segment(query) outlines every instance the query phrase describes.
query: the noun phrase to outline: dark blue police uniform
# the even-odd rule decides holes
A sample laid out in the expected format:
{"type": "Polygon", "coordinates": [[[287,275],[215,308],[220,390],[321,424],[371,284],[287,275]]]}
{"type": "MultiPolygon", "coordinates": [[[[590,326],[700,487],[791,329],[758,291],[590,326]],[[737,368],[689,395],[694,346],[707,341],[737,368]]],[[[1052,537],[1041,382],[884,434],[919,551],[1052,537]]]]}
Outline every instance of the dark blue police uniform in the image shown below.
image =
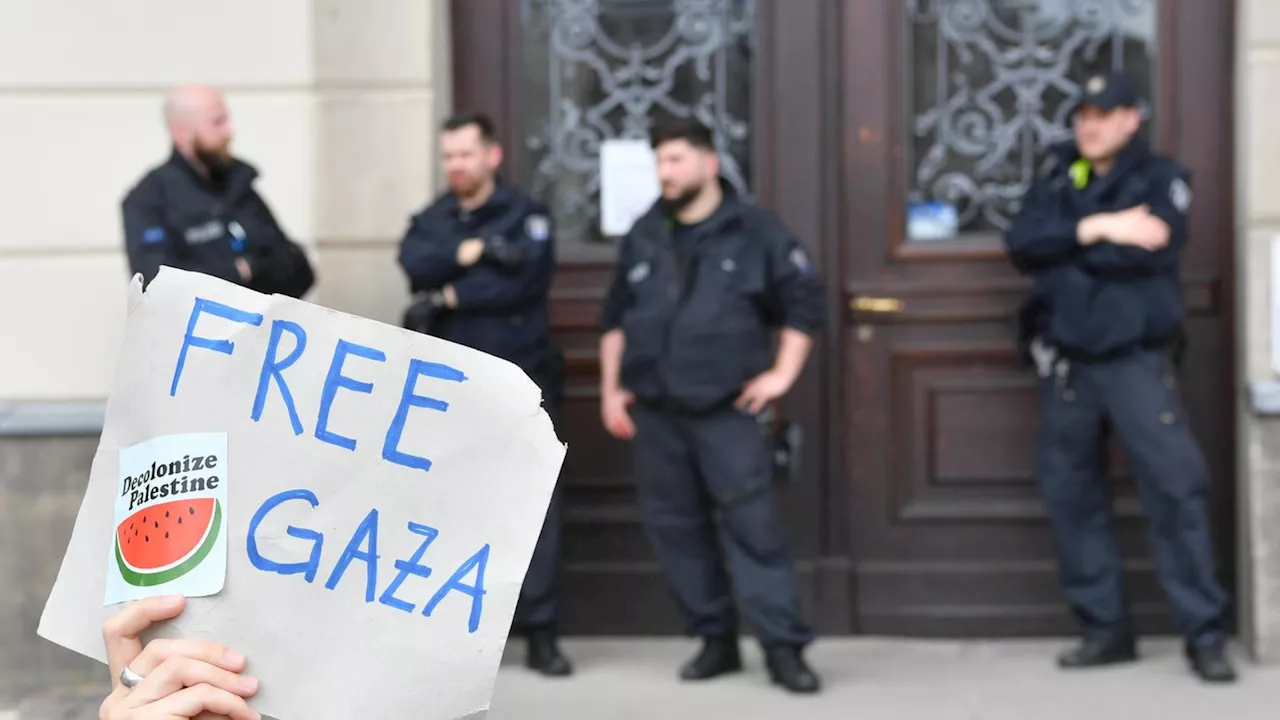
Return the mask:
{"type": "Polygon", "coordinates": [[[237,159],[214,181],[201,174],[175,149],[167,161],[147,173],[127,194],[122,203],[126,250],[132,274],[141,273],[146,284],[156,276],[161,265],[211,275],[263,293],[302,297],[316,281],[306,253],[283,232],[266,203],[252,186],[259,174],[254,167],[237,159]],[[235,265],[238,257],[250,266],[251,278],[246,284],[235,265]]]}
{"type": "Polygon", "coordinates": [[[1187,243],[1187,213],[1191,196],[1187,169],[1154,153],[1142,139],[1136,137],[1118,155],[1109,173],[1091,177],[1073,142],[1053,148],[1055,163],[1029,190],[1005,240],[1016,269],[1036,279],[1021,313],[1021,338],[1040,375],[1043,418],[1037,448],[1036,472],[1056,538],[1065,595],[1089,637],[1133,637],[1123,586],[1123,566],[1112,523],[1110,497],[1101,457],[1103,430],[1108,425],[1119,438],[1135,474],[1150,529],[1151,549],[1178,626],[1192,648],[1222,643],[1228,597],[1216,579],[1205,505],[1207,466],[1188,424],[1175,381],[1184,310],[1178,274],[1179,255],[1187,243]],[[1145,205],[1171,228],[1169,245],[1157,251],[1102,241],[1086,247],[1077,242],[1077,223],[1087,216],[1145,205]]]}
{"type": "Polygon", "coordinates": [[[743,202],[724,181],[724,201],[710,217],[693,227],[674,223],[660,201],[637,221],[622,243],[617,270],[602,312],[602,331],[623,330],[626,344],[620,370],[621,384],[638,398],[631,411],[635,426],[635,479],[648,533],[666,577],[686,617],[690,634],[707,638],[733,637],[739,630],[731,587],[717,545],[713,516],[719,516],[735,585],[763,646],[805,646],[813,635],[800,618],[796,581],[784,527],[774,502],[769,444],[759,421],[732,406],[745,384],[774,364],[773,330],[785,325],[812,335],[823,323],[821,288],[803,249],[772,214],[743,202]]]}
{"type": "MultiPolygon", "coordinates": [[[[412,218],[400,247],[399,261],[415,294],[438,292],[444,285],[452,285],[458,302],[455,308],[435,310],[426,330],[431,335],[488,353],[518,365],[542,388],[545,406],[555,425],[559,426],[563,395],[563,371],[560,357],[551,346],[549,332],[549,292],[555,269],[555,235],[545,207],[500,180],[486,203],[473,211],[463,210],[455,193],[447,192],[412,218]],[[475,266],[461,267],[456,260],[459,244],[472,237],[486,241],[484,256],[475,266]]],[[[556,489],[522,588],[514,622],[517,629],[531,631],[555,628],[559,599],[560,489],[556,489]]]]}

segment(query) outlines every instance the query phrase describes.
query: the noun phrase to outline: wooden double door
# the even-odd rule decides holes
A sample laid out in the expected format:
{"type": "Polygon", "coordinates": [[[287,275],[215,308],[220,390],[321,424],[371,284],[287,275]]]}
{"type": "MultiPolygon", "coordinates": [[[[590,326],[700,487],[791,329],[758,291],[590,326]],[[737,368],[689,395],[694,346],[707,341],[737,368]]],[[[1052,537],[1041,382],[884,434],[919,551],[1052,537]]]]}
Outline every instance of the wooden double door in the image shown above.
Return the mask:
{"type": "MultiPolygon", "coordinates": [[[[631,479],[631,448],[605,434],[599,420],[596,322],[617,244],[599,232],[599,147],[613,137],[642,137],[648,117],[694,113],[716,128],[729,178],[782,218],[815,257],[824,281],[830,318],[806,372],[784,407],[806,430],[801,473],[779,493],[800,575],[805,612],[821,632],[941,636],[1056,635],[1074,630],[1058,589],[1053,546],[1032,471],[1039,409],[1031,373],[1014,362],[1013,315],[1027,286],[1002,255],[1001,233],[1049,143],[1063,136],[1069,99],[1087,75],[1122,68],[1144,89],[1150,140],[1192,169],[1195,194],[1184,271],[1191,339],[1184,394],[1212,473],[1211,512],[1223,582],[1234,588],[1232,249],[1232,3],[1186,0],[453,0],[454,107],[494,115],[507,152],[504,173],[550,204],[558,227],[559,271],[553,294],[553,330],[568,359],[564,624],[569,633],[677,634],[683,627],[645,536],[631,479]]],[[[1172,629],[1149,554],[1133,482],[1121,452],[1113,445],[1110,468],[1135,617],[1144,632],[1172,629]]]]}

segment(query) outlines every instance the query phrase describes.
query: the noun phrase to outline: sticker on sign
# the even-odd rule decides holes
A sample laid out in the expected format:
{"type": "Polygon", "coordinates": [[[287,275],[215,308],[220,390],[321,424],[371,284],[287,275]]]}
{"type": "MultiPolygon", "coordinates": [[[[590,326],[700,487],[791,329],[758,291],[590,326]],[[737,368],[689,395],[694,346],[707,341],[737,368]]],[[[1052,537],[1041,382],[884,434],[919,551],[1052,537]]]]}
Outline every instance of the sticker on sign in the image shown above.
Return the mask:
{"type": "Polygon", "coordinates": [[[179,594],[194,597],[213,595],[223,589],[227,566],[226,513],[228,490],[226,433],[190,433],[160,436],[119,450],[119,489],[115,503],[115,539],[109,557],[105,603],[109,605],[156,595],[179,594]]]}

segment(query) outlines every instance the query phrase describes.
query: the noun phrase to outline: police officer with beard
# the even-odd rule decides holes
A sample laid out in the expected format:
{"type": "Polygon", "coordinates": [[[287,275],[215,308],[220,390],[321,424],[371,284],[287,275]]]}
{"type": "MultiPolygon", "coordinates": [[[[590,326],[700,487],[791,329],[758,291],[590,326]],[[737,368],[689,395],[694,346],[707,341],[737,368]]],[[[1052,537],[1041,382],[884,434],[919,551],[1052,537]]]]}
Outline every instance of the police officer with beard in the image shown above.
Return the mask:
{"type": "Polygon", "coordinates": [[[165,99],[164,114],[173,149],[168,160],[145,175],[127,194],[122,204],[126,251],[132,274],[142,274],[144,283],[150,283],[162,265],[211,275],[263,293],[300,297],[310,290],[316,277],[304,251],[283,232],[263,198],[253,189],[258,170],[230,154],[232,130],[224,100],[217,90],[197,84],[175,87],[165,99]]]}
{"type": "Polygon", "coordinates": [[[1113,74],[1091,77],[1072,115],[1075,139],[1052,149],[1056,164],[1030,188],[1005,240],[1015,267],[1036,280],[1021,314],[1022,340],[1039,369],[1043,417],[1037,449],[1037,476],[1057,542],[1062,583],[1069,603],[1083,628],[1083,643],[1058,658],[1063,668],[1091,667],[1136,659],[1136,648],[1123,585],[1123,565],[1112,524],[1110,495],[1101,457],[1104,425],[1116,433],[1133,468],[1146,512],[1157,571],[1185,640],[1185,653],[1194,672],[1206,681],[1229,682],[1236,678],[1225,652],[1227,596],[1216,577],[1205,503],[1207,466],[1188,424],[1175,382],[1185,309],[1179,282],[1179,256],[1188,241],[1187,214],[1192,200],[1186,168],[1154,153],[1137,134],[1142,123],[1130,79],[1113,74]]]}
{"type": "MultiPolygon", "coordinates": [[[[503,156],[492,121],[483,114],[463,114],[446,120],[439,139],[444,169],[450,189],[412,219],[400,246],[399,261],[415,297],[404,318],[404,326],[491,354],[520,366],[543,389],[545,406],[555,425],[559,426],[564,384],[562,359],[550,342],[548,296],[555,269],[554,234],[545,208],[495,175],[503,156]]],[[[529,637],[528,667],[550,676],[570,675],[573,667],[558,649],[557,631],[560,584],[561,489],[553,497],[518,600],[513,629],[529,637]]]]}
{"type": "Polygon", "coordinates": [[[717,516],[735,587],[762,645],[771,679],[791,692],[817,692],[820,681],[801,656],[813,633],[800,618],[797,585],[784,528],[775,505],[769,445],[757,416],[792,388],[811,349],[811,336],[823,326],[822,291],[804,250],[774,215],[745,203],[721,177],[711,130],[694,121],[678,121],[652,132],[662,196],[623,239],[617,269],[603,309],[601,342],[602,420],[611,435],[635,441],[635,479],[647,530],[665,575],[685,615],[690,634],[703,638],[702,650],[680,670],[683,680],[703,680],[741,669],[737,612],[717,541],[717,516]],[[777,351],[772,350],[773,330],[779,330],[777,351]]]}

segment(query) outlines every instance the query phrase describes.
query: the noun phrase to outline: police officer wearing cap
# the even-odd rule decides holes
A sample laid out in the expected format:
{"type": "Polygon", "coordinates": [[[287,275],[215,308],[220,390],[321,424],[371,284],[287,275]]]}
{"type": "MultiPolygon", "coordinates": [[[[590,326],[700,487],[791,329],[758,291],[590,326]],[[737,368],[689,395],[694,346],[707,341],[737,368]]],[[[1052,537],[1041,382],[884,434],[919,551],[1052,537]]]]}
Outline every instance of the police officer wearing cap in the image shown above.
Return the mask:
{"type": "Polygon", "coordinates": [[[662,196],[623,238],[616,272],[602,311],[601,365],[603,422],[611,435],[634,440],[634,473],[644,521],[659,562],[685,616],[689,633],[703,640],[701,651],[680,670],[683,680],[702,680],[741,669],[735,589],[764,649],[771,680],[793,692],[816,692],[820,681],[801,656],[813,635],[800,616],[796,579],[784,527],[774,502],[769,445],[757,416],[787,392],[800,373],[823,319],[821,288],[802,247],[774,215],[744,202],[719,175],[718,157],[710,130],[692,120],[670,123],[652,131],[662,196]],[[718,528],[732,572],[732,588],[717,541],[718,528]]]}
{"type": "Polygon", "coordinates": [[[306,253],[285,234],[266,203],[253,187],[259,172],[230,152],[233,130],[222,94],[211,87],[193,84],[175,87],[165,97],[164,116],[173,147],[168,160],[148,172],[127,194],[122,203],[126,253],[132,274],[142,274],[144,283],[150,283],[162,265],[213,276],[263,293],[302,297],[316,281],[306,253]]]}
{"type": "MultiPolygon", "coordinates": [[[[504,157],[491,120],[483,114],[462,114],[444,121],[439,144],[449,189],[411,219],[400,248],[399,261],[415,296],[403,319],[406,327],[476,349],[517,364],[543,389],[545,408],[558,425],[563,398],[563,360],[550,343],[548,296],[555,268],[553,231],[546,209],[495,174],[504,157]]],[[[557,644],[560,586],[560,489],[553,496],[518,601],[513,630],[528,636],[527,666],[549,676],[571,675],[572,666],[557,644]]]]}
{"type": "Polygon", "coordinates": [[[1030,187],[1005,239],[1013,265],[1035,281],[1020,314],[1020,341],[1041,377],[1042,424],[1037,447],[1036,474],[1057,542],[1062,587],[1083,631],[1083,643],[1059,657],[1061,668],[1081,668],[1135,660],[1135,633],[1126,605],[1123,564],[1113,527],[1109,489],[1102,460],[1104,427],[1120,439],[1141,493],[1157,570],[1185,643],[1185,654],[1194,672],[1206,681],[1229,682],[1236,677],[1225,651],[1228,598],[1216,576],[1205,502],[1207,467],[1180,402],[1176,379],[1183,333],[1184,307],[1179,281],[1179,256],[1189,240],[1187,219],[1192,197],[1187,169],[1155,153],[1138,134],[1142,122],[1131,80],[1120,73],[1089,77],[1071,116],[1075,138],[1051,149],[1055,164],[1030,187]]]}

